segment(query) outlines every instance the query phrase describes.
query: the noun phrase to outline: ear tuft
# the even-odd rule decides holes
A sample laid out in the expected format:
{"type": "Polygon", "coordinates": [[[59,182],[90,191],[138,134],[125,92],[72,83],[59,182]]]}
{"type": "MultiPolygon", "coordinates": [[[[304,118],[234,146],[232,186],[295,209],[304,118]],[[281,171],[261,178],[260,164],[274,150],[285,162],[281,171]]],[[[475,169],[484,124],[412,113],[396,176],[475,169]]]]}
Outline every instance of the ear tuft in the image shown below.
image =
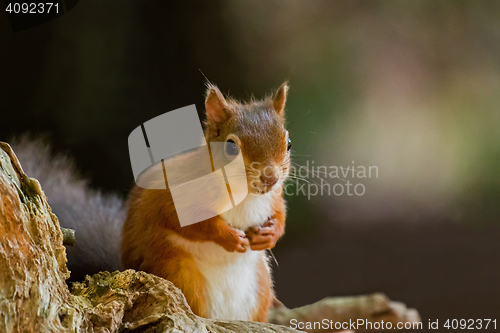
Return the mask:
{"type": "Polygon", "coordinates": [[[226,120],[230,117],[230,112],[228,104],[225,99],[223,95],[218,88],[214,85],[210,84],[207,89],[206,96],[205,105],[207,116],[208,121],[213,123],[218,124],[226,120]]]}
{"type": "Polygon", "coordinates": [[[288,83],[289,82],[284,82],[278,89],[275,94],[273,100],[273,107],[276,112],[281,116],[284,116],[284,110],[286,102],[287,94],[289,88],[288,83]]]}

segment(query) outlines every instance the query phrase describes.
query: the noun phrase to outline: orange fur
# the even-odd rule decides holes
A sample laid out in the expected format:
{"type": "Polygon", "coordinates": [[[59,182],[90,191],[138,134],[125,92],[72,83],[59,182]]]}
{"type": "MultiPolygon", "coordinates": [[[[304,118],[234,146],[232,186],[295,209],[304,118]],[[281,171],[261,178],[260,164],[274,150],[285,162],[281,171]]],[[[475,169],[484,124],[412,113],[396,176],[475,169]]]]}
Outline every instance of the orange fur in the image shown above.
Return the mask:
{"type": "MultiPolygon", "coordinates": [[[[185,227],[181,227],[174,209],[173,202],[170,192],[163,190],[146,190],[135,186],[131,193],[129,211],[123,230],[122,253],[124,267],[148,272],[164,278],[170,281],[183,292],[193,312],[199,316],[206,317],[206,297],[204,287],[204,279],[190,253],[168,241],[168,236],[173,233],[192,241],[212,241],[233,252],[239,237],[219,216],[194,224],[185,227]]],[[[268,313],[274,296],[270,272],[267,261],[260,261],[258,267],[259,304],[255,313],[250,320],[266,322],[268,313]]],[[[273,205],[276,230],[276,239],[283,235],[285,220],[285,204],[283,198],[277,197],[273,205]]]]}

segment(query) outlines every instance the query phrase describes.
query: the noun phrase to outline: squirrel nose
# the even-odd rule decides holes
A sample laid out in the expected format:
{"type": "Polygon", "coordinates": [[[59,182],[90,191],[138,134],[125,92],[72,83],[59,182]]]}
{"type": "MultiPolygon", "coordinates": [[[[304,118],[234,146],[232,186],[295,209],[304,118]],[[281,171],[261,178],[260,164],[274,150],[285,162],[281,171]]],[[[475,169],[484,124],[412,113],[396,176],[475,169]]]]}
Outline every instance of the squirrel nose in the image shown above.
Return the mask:
{"type": "Polygon", "coordinates": [[[279,178],[275,173],[271,174],[271,175],[263,173],[261,176],[261,180],[263,184],[267,187],[270,187],[276,184],[279,178]]]}

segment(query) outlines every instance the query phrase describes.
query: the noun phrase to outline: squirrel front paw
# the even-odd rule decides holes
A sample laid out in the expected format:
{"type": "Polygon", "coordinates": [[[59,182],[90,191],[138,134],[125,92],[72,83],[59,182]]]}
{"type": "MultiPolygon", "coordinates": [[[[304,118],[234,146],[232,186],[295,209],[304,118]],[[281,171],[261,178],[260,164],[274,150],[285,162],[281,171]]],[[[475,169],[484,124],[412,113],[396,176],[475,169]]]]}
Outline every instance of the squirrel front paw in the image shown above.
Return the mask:
{"type": "Polygon", "coordinates": [[[238,251],[236,252],[245,253],[250,244],[249,241],[244,232],[238,229],[230,228],[228,233],[228,237],[225,237],[224,241],[222,245],[226,251],[231,252],[238,251]]]}
{"type": "Polygon", "coordinates": [[[247,229],[246,236],[250,242],[250,246],[251,250],[257,251],[262,250],[269,249],[273,248],[276,244],[278,237],[276,230],[274,221],[271,216],[262,226],[258,226],[247,229]]]}

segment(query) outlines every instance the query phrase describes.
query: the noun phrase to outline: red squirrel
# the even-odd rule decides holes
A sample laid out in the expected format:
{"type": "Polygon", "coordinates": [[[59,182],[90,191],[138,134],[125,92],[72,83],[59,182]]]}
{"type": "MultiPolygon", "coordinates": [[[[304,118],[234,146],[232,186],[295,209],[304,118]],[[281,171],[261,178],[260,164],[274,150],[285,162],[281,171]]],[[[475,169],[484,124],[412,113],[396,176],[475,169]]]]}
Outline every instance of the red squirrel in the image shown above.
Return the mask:
{"type": "Polygon", "coordinates": [[[173,282],[184,294],[194,313],[205,318],[261,321],[266,322],[274,296],[272,281],[268,259],[264,250],[273,248],[284,232],[286,209],[282,188],[289,173],[291,140],[285,126],[285,107],[288,85],[284,82],[272,97],[259,101],[253,100],[247,103],[240,103],[224,96],[216,86],[208,85],[205,104],[207,118],[204,131],[206,142],[226,142],[235,143],[240,147],[246,170],[246,179],[251,193],[239,204],[230,210],[201,222],[182,227],[179,222],[169,190],[151,190],[135,186],[130,193],[128,213],[123,227],[122,250],[122,262],[125,267],[149,272],[173,282]]]}

